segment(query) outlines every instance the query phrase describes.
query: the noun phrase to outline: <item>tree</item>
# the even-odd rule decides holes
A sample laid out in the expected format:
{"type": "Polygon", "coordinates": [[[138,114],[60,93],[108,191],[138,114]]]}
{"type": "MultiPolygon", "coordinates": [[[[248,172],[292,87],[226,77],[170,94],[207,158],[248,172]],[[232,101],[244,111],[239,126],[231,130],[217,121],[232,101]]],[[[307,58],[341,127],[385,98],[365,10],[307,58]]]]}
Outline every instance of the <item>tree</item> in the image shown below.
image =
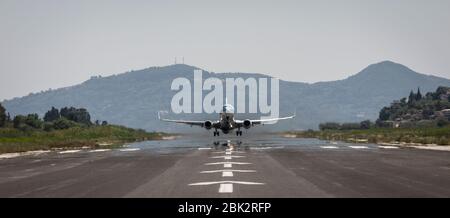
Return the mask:
{"type": "Polygon", "coordinates": [[[41,128],[43,123],[41,119],[40,121],[38,114],[28,114],[25,120],[25,124],[27,124],[27,125],[36,129],[37,129],[41,128]]]}
{"type": "Polygon", "coordinates": [[[77,125],[76,123],[67,119],[63,117],[61,118],[60,118],[53,122],[53,128],[56,129],[68,129],[77,125]]]}
{"type": "Polygon", "coordinates": [[[36,114],[28,114],[27,116],[19,115],[15,116],[13,122],[14,129],[15,128],[22,130],[39,129],[41,128],[43,123],[42,120],[40,120],[38,115],[36,114]]]}
{"type": "Polygon", "coordinates": [[[408,99],[408,103],[411,104],[415,101],[416,98],[414,93],[411,89],[408,99]]]}
{"type": "Polygon", "coordinates": [[[427,108],[422,111],[422,116],[426,119],[430,119],[431,116],[434,115],[434,110],[431,108],[427,108]]]}
{"type": "MultiPolygon", "coordinates": [[[[421,92],[420,87],[417,90],[417,94],[411,91],[408,98],[408,103],[404,104],[405,100],[404,98],[399,101],[395,101],[389,106],[385,107],[380,110],[379,117],[377,121],[377,126],[383,125],[388,123],[392,123],[394,124],[398,121],[403,121],[402,126],[405,126],[404,122],[410,122],[414,125],[419,122],[426,123],[431,123],[436,124],[439,118],[437,111],[439,111],[450,108],[450,99],[449,95],[450,91],[450,87],[444,87],[440,86],[435,92],[428,92],[424,97],[421,92]],[[431,122],[425,122],[426,120],[431,122]]],[[[444,121],[440,121],[439,125],[443,125],[444,121]]]]}
{"type": "Polygon", "coordinates": [[[343,130],[355,130],[360,128],[360,123],[344,123],[342,124],[340,129],[343,130]]]}
{"type": "Polygon", "coordinates": [[[87,111],[86,109],[82,108],[76,109],[78,108],[70,107],[71,108],[63,107],[60,112],[60,116],[72,121],[85,124],[90,125],[92,124],[90,118],[91,120],[90,115],[87,111]]]}
{"type": "Polygon", "coordinates": [[[6,124],[7,119],[6,110],[1,104],[0,102],[0,127],[4,127],[6,124]]]}
{"type": "Polygon", "coordinates": [[[385,121],[389,119],[391,115],[390,110],[388,107],[384,107],[384,109],[383,107],[379,114],[379,118],[381,121],[385,121]]]}
{"type": "Polygon", "coordinates": [[[362,121],[360,124],[360,128],[363,129],[370,129],[372,125],[372,122],[369,120],[364,120],[366,121],[362,121]]]}
{"type": "Polygon", "coordinates": [[[108,125],[108,122],[106,121],[102,121],[102,126],[104,126],[108,125]]]}
{"type": "Polygon", "coordinates": [[[400,101],[401,105],[405,105],[406,103],[406,98],[402,98],[400,101]]]}
{"type": "Polygon", "coordinates": [[[60,115],[59,110],[53,107],[52,106],[51,110],[47,111],[45,115],[44,116],[44,121],[47,122],[51,122],[56,120],[60,118],[60,115]]]}
{"type": "Polygon", "coordinates": [[[319,129],[322,130],[338,130],[342,127],[341,126],[339,123],[331,122],[326,122],[328,123],[323,123],[319,124],[319,129]]]}
{"type": "Polygon", "coordinates": [[[444,119],[439,119],[437,123],[438,128],[439,127],[443,127],[449,124],[449,121],[444,119]]]}
{"type": "Polygon", "coordinates": [[[422,95],[420,91],[420,88],[418,88],[417,94],[415,96],[415,100],[418,101],[422,99],[422,95]]]}
{"type": "Polygon", "coordinates": [[[26,117],[22,115],[18,115],[14,117],[13,122],[13,127],[17,129],[21,129],[25,123],[26,117]]]}

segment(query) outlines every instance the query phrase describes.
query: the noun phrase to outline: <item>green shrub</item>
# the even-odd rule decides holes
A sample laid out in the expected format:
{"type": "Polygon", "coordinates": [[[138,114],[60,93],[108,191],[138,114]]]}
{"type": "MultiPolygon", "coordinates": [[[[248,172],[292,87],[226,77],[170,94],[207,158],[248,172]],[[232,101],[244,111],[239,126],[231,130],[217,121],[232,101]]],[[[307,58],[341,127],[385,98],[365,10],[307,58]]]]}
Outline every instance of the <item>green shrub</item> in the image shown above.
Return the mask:
{"type": "Polygon", "coordinates": [[[45,122],[43,126],[43,130],[49,132],[49,131],[53,131],[54,129],[53,123],[51,122],[45,122]]]}
{"type": "Polygon", "coordinates": [[[77,123],[66,119],[67,118],[60,118],[53,122],[53,128],[57,130],[68,129],[72,127],[78,126],[77,125],[77,123]]]}

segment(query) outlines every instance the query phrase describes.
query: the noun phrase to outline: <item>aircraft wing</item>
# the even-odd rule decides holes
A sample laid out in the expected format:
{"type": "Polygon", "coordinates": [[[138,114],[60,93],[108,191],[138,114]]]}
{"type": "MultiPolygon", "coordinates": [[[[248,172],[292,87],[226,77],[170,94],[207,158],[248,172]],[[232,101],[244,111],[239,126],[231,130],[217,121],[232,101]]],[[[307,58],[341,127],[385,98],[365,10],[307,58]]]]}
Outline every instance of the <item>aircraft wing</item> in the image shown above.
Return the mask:
{"type": "Polygon", "coordinates": [[[238,127],[244,127],[245,125],[249,125],[248,127],[255,125],[264,124],[268,123],[266,124],[272,123],[276,121],[291,119],[295,118],[296,114],[294,114],[294,115],[286,117],[274,118],[269,119],[251,120],[238,120],[234,121],[240,126],[238,127]],[[247,121],[251,122],[248,124],[244,123],[247,121]]]}
{"type": "MultiPolygon", "coordinates": [[[[161,118],[159,111],[158,113],[158,119],[165,122],[169,122],[185,124],[192,126],[196,126],[205,127],[205,125],[206,121],[201,121],[183,120],[177,120],[167,119],[161,118]]],[[[218,123],[219,122],[211,122],[212,126],[215,127],[218,123]]]]}

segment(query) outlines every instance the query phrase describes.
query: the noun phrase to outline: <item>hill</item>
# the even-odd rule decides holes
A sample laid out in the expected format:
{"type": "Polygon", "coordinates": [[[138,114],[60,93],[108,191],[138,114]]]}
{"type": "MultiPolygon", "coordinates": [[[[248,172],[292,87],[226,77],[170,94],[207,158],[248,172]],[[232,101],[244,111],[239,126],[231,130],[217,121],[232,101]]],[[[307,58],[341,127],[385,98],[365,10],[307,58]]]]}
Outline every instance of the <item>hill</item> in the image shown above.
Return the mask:
{"type": "MultiPolygon", "coordinates": [[[[41,116],[52,106],[59,108],[67,106],[82,107],[89,110],[93,120],[107,120],[109,123],[128,126],[134,128],[141,128],[151,131],[165,131],[169,132],[191,130],[183,126],[162,123],[157,120],[156,112],[162,110],[169,110],[172,97],[176,92],[170,90],[171,81],[178,77],[186,77],[193,81],[193,70],[198,67],[181,64],[162,67],[153,67],[112,76],[104,77],[94,77],[78,85],[29,95],[24,97],[7,100],[2,103],[11,115],[32,113],[37,112],[41,116]]],[[[281,125],[267,126],[259,129],[266,130],[280,130],[317,128],[318,124],[326,121],[345,122],[351,122],[369,119],[374,120],[378,118],[379,111],[395,99],[399,99],[411,90],[419,88],[424,92],[434,91],[438,86],[450,86],[450,80],[418,73],[402,65],[388,61],[371,65],[351,77],[338,81],[322,82],[311,84],[286,81],[280,81],[280,114],[284,115],[297,111],[297,118],[292,121],[288,121],[281,125]]],[[[212,76],[220,78],[231,77],[239,77],[246,78],[251,77],[260,78],[269,76],[261,74],[235,73],[217,73],[204,71],[203,75],[204,79],[212,76]]],[[[217,115],[207,114],[192,114],[190,115],[169,115],[173,118],[210,119],[216,119],[217,115]]]]}

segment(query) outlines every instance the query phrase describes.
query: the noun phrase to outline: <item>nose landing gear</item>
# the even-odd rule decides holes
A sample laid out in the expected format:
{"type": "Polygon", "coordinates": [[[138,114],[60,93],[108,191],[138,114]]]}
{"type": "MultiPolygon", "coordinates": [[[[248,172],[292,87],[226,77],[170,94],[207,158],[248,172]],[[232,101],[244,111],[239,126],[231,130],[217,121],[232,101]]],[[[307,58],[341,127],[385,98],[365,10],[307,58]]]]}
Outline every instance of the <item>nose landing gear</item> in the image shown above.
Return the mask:
{"type": "Polygon", "coordinates": [[[236,131],[236,136],[242,136],[242,132],[243,131],[240,130],[236,131]]]}

